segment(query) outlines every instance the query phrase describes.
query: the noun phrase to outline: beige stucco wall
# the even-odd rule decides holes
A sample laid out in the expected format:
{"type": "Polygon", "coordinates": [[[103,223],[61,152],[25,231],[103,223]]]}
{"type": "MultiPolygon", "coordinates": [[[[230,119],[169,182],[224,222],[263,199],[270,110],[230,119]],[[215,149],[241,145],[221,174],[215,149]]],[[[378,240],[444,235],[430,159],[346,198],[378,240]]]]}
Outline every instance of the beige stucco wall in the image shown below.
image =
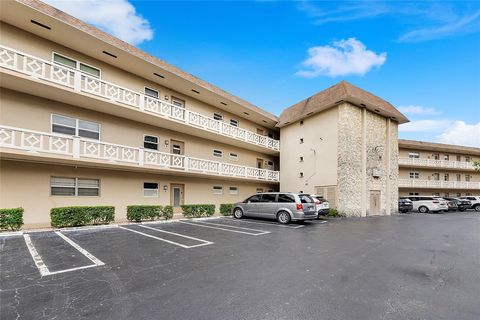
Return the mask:
{"type": "Polygon", "coordinates": [[[144,124],[78,107],[64,104],[6,89],[0,89],[0,124],[43,132],[51,133],[51,114],[57,114],[100,123],[101,127],[100,141],[135,147],[143,147],[143,134],[153,135],[159,137],[159,151],[170,152],[171,144],[167,145],[163,142],[172,139],[185,142],[185,154],[189,156],[223,162],[255,167],[257,158],[264,159],[264,166],[266,161],[273,161],[278,170],[278,158],[241,148],[161,128],[144,124]],[[213,157],[213,149],[223,150],[223,158],[213,157]],[[229,152],[235,153],[239,156],[237,161],[230,159],[229,152]]]}
{"type": "Polygon", "coordinates": [[[280,169],[281,191],[304,192],[311,193],[315,192],[315,186],[329,186],[337,184],[337,130],[338,112],[337,108],[332,108],[310,117],[304,120],[302,126],[299,121],[282,128],[280,133],[281,137],[280,169]],[[298,159],[302,156],[304,157],[303,163],[298,159]],[[304,175],[303,179],[299,177],[301,171],[304,175]],[[300,138],[304,138],[304,143],[300,143],[300,138]]]}
{"type": "Polygon", "coordinates": [[[126,221],[126,206],[137,204],[155,204],[166,205],[170,204],[170,183],[185,184],[185,204],[191,204],[208,203],[215,204],[218,212],[220,203],[233,203],[244,199],[255,192],[257,188],[270,189],[275,190],[275,186],[262,183],[223,180],[215,179],[203,179],[188,177],[179,177],[147,173],[135,173],[123,171],[80,168],[65,166],[1,160],[0,165],[0,208],[24,207],[24,216],[25,228],[49,226],[49,210],[53,207],[87,205],[114,205],[116,209],[116,221],[126,221]],[[100,179],[101,188],[99,197],[50,196],[50,176],[71,177],[79,177],[100,179]],[[159,184],[159,198],[143,197],[143,182],[155,182],[159,184]],[[224,187],[223,195],[218,195],[211,193],[214,185],[224,187]],[[229,186],[237,186],[239,191],[238,195],[229,195],[229,186]],[[163,191],[163,185],[168,185],[168,192],[163,191]]]}
{"type": "Polygon", "coordinates": [[[166,95],[171,102],[171,96],[181,99],[185,101],[187,109],[212,117],[214,112],[221,113],[224,117],[224,121],[228,122],[232,119],[237,119],[240,127],[257,133],[257,128],[264,130],[265,135],[270,132],[275,137],[277,134],[275,130],[255,123],[247,119],[245,115],[243,117],[229,112],[180,93],[143,78],[110,65],[58,44],[39,37],[5,23],[1,22],[0,25],[1,31],[0,44],[26,53],[48,61],[52,61],[54,52],[71,58],[100,69],[102,79],[135,91],[144,92],[144,87],[148,87],[160,91],[160,97],[163,101],[166,95]]]}

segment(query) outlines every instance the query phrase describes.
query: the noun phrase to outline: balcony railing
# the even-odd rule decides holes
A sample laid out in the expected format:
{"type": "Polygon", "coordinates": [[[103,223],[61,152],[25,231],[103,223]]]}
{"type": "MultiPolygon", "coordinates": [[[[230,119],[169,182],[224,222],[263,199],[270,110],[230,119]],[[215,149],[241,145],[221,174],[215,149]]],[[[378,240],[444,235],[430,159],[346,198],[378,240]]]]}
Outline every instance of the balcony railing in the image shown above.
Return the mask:
{"type": "Polygon", "coordinates": [[[410,179],[399,179],[399,187],[418,188],[428,188],[451,189],[480,189],[480,182],[455,181],[426,180],[410,179]]]}
{"type": "Polygon", "coordinates": [[[457,169],[474,170],[473,163],[471,162],[452,161],[448,160],[439,160],[431,159],[419,158],[399,157],[399,165],[419,166],[424,167],[446,168],[449,169],[457,169]]]}
{"type": "Polygon", "coordinates": [[[135,108],[142,112],[150,113],[191,126],[243,141],[277,151],[279,150],[279,141],[211,118],[187,109],[179,107],[159,99],[147,96],[142,93],[131,90],[86,74],[80,71],[61,66],[50,62],[4,46],[0,46],[0,66],[9,69],[40,79],[70,88],[76,91],[94,95],[135,108]]]}
{"type": "Polygon", "coordinates": [[[224,177],[235,177],[275,182],[279,182],[279,172],[270,170],[238,165],[168,153],[160,152],[153,150],[132,147],[76,137],[41,132],[6,126],[0,126],[0,147],[23,150],[35,153],[67,156],[73,159],[95,159],[111,163],[128,164],[164,169],[179,170],[186,172],[199,173],[224,177]]]}

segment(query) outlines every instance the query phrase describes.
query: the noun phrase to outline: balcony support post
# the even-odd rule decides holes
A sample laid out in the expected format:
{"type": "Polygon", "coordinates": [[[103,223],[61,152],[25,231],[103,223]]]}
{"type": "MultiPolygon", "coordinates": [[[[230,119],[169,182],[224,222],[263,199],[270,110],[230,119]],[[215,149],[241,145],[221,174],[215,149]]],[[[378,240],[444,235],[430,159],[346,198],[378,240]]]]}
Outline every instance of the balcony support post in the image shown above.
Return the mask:
{"type": "Polygon", "coordinates": [[[80,158],[80,138],[78,137],[73,137],[72,150],[73,154],[73,158],[80,158]]]}

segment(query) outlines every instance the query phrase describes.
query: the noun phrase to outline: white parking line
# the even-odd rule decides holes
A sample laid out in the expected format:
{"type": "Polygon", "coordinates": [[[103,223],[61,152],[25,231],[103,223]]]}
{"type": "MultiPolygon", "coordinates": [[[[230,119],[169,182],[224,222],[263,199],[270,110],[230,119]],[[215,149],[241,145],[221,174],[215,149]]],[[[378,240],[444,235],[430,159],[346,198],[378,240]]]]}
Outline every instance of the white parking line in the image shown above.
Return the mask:
{"type": "MultiPolygon", "coordinates": [[[[159,237],[158,237],[132,229],[119,226],[120,229],[122,229],[135,233],[151,238],[162,241],[188,249],[200,246],[208,245],[213,243],[204,243],[196,245],[190,246],[189,246],[179,243],[169,240],[159,237]]],[[[153,230],[157,230],[158,232],[158,228],[153,230]]]]}
{"type": "MultiPolygon", "coordinates": [[[[279,227],[296,229],[305,227],[305,225],[294,225],[296,226],[288,225],[283,225],[278,223],[265,221],[266,222],[254,221],[246,219],[237,219],[231,221],[236,221],[240,222],[264,225],[266,224],[269,225],[273,225],[279,227]]],[[[233,219],[232,217],[231,219],[233,219]]]]}
{"type": "Polygon", "coordinates": [[[202,244],[192,245],[194,246],[189,246],[189,248],[197,247],[207,245],[213,244],[213,242],[208,241],[201,239],[189,236],[182,234],[177,233],[163,230],[158,229],[148,226],[144,225],[140,225],[140,227],[141,227],[153,230],[159,232],[161,232],[178,236],[193,240],[200,242],[202,242],[202,244]]]}
{"type": "Polygon", "coordinates": [[[203,222],[192,223],[183,221],[178,221],[181,223],[196,226],[226,231],[231,232],[244,234],[256,236],[271,233],[268,231],[260,230],[247,228],[237,227],[223,224],[219,224],[203,222]],[[234,230],[235,229],[248,230],[252,231],[256,231],[256,233],[246,231],[234,230]]]}
{"type": "Polygon", "coordinates": [[[73,241],[58,231],[55,231],[55,233],[76,249],[95,264],[55,271],[50,271],[46,265],[33,244],[32,240],[28,234],[23,234],[24,239],[28,249],[42,277],[45,276],[51,275],[73,271],[78,270],[94,267],[100,266],[104,265],[104,263],[92,255],[73,241]]]}

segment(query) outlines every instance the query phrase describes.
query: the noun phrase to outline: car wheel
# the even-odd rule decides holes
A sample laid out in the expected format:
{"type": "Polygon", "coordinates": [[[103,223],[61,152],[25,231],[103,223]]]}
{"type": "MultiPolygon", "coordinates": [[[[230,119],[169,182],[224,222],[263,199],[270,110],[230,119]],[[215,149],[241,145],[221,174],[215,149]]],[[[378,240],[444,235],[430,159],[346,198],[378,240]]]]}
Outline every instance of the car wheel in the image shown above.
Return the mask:
{"type": "Polygon", "coordinates": [[[474,206],[474,210],[478,212],[480,212],[480,204],[478,204],[474,206]]]}
{"type": "Polygon", "coordinates": [[[409,212],[405,210],[401,210],[401,213],[405,214],[405,213],[409,212]]]}
{"type": "Polygon", "coordinates": [[[430,210],[426,207],[424,206],[420,206],[422,207],[419,207],[418,211],[421,213],[428,213],[429,211],[430,210]]]}
{"type": "Polygon", "coordinates": [[[291,219],[291,218],[288,212],[284,211],[282,211],[277,214],[277,221],[282,224],[286,224],[290,223],[291,219]]]}
{"type": "Polygon", "coordinates": [[[461,212],[467,211],[466,210],[466,208],[463,208],[458,210],[461,212]]]}
{"type": "Polygon", "coordinates": [[[237,219],[241,219],[243,216],[243,212],[240,208],[236,208],[233,213],[233,216],[237,219]]]}

